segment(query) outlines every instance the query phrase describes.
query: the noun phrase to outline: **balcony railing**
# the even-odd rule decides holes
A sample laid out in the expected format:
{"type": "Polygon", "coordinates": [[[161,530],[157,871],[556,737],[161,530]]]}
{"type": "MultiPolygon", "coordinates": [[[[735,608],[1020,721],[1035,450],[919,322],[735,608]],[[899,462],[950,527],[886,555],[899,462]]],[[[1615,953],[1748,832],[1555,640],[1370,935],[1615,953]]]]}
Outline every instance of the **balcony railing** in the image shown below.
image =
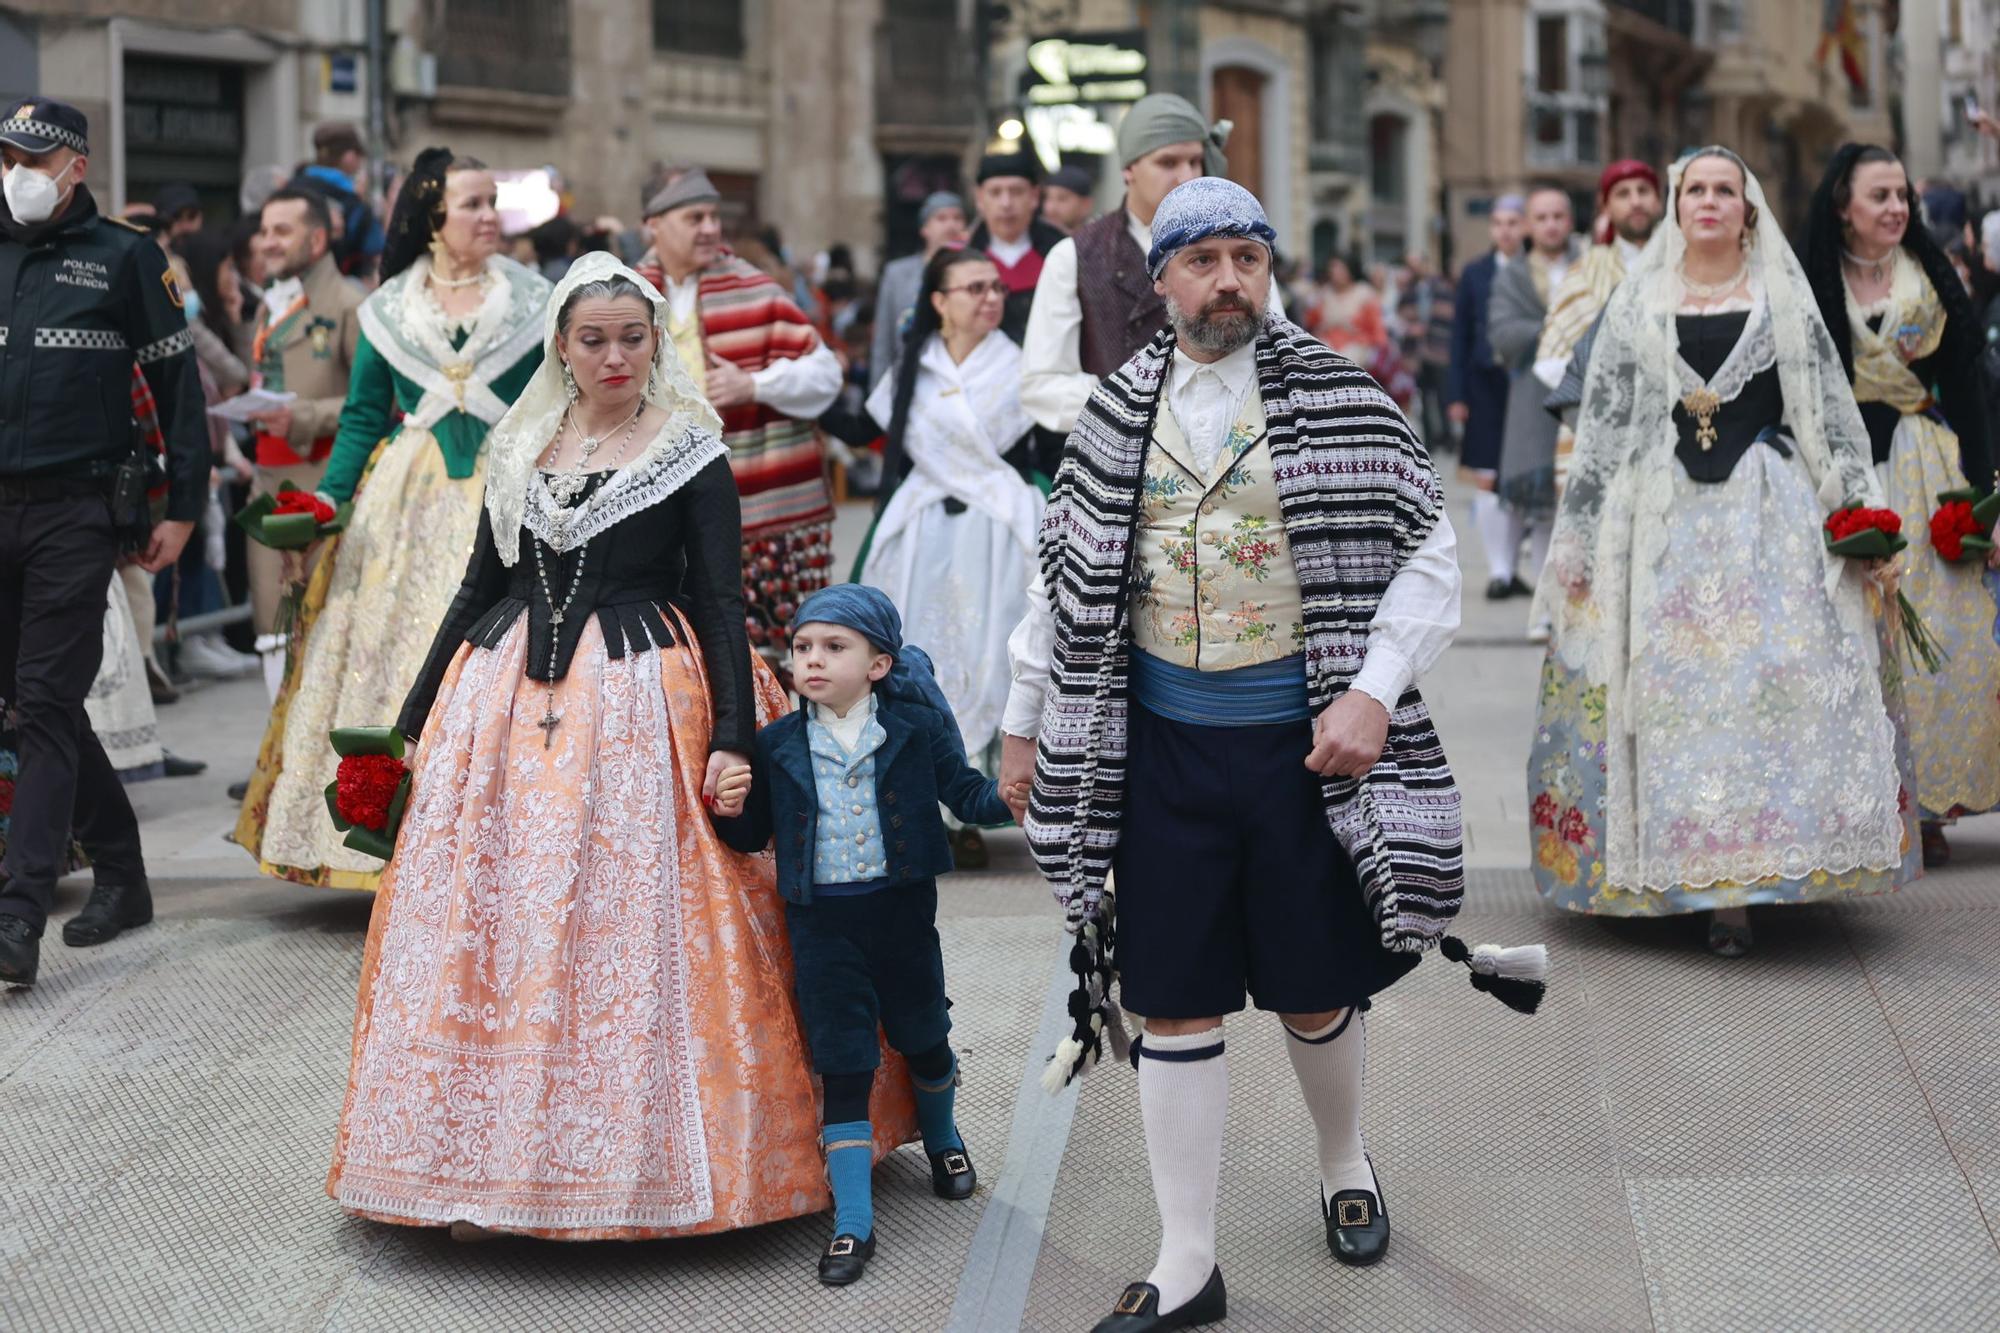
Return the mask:
{"type": "Polygon", "coordinates": [[[571,95],[571,41],[569,4],[564,0],[437,0],[432,48],[437,54],[439,84],[459,88],[562,97],[571,95]]]}

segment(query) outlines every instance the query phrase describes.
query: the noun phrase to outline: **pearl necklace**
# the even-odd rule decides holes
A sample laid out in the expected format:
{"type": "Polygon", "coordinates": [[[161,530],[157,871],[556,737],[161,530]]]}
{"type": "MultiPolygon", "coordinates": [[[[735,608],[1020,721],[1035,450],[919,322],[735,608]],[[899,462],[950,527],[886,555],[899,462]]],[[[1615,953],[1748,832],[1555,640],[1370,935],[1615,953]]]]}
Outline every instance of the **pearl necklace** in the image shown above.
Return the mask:
{"type": "Polygon", "coordinates": [[[1841,252],[1843,259],[1858,271],[1866,271],[1870,281],[1880,283],[1884,278],[1884,270],[1894,252],[1893,248],[1879,259],[1868,260],[1854,254],[1843,247],[1841,252]]]}
{"type": "Polygon", "coordinates": [[[1734,291],[1743,279],[1748,263],[1741,264],[1729,277],[1718,283],[1703,283],[1689,276],[1684,261],[1679,270],[1679,276],[1686,295],[1700,301],[1710,301],[1719,299],[1734,291]]]}
{"type": "Polygon", "coordinates": [[[440,276],[434,263],[429,274],[429,281],[435,286],[444,290],[455,290],[467,288],[485,282],[490,275],[483,267],[478,271],[464,278],[447,279],[440,276]]]}

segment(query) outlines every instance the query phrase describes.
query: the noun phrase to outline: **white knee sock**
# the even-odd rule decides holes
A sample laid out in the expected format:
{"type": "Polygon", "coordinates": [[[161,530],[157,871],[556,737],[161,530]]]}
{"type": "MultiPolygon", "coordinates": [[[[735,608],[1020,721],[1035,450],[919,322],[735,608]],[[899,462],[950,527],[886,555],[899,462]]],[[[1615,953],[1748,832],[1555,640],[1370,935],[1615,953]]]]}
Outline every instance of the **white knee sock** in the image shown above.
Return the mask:
{"type": "Polygon", "coordinates": [[[1497,495],[1487,491],[1476,491],[1472,498],[1472,524],[1480,539],[1490,578],[1508,580],[1514,576],[1516,550],[1519,540],[1518,532],[1509,540],[1509,525],[1508,516],[1497,495]]]}
{"type": "Polygon", "coordinates": [[[1181,1036],[1144,1035],[1139,1047],[1138,1074],[1145,1139],[1162,1230],[1158,1261],[1146,1280],[1159,1289],[1159,1311],[1174,1311],[1200,1293],[1215,1265],[1215,1230],[1219,1169],[1225,1128],[1228,1080],[1221,1027],[1181,1036]]]}
{"type": "Polygon", "coordinates": [[[1552,536],[1553,518],[1544,517],[1535,520],[1532,531],[1528,534],[1527,577],[1530,582],[1538,581],[1549,552],[1552,536]]]}
{"type": "Polygon", "coordinates": [[[1317,1131],[1321,1177],[1327,1199],[1343,1189],[1375,1189],[1360,1130],[1360,1111],[1364,1083],[1366,1042],[1363,1015],[1350,1007],[1320,1030],[1301,1033],[1286,1025],[1286,1048],[1317,1131]]]}

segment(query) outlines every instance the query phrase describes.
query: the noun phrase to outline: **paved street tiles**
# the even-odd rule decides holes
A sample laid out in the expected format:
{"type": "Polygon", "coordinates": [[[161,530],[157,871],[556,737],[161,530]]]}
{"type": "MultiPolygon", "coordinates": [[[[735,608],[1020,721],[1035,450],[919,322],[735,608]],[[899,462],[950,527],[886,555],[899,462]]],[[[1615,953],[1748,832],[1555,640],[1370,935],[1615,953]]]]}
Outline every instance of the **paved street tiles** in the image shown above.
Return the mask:
{"type": "MultiPolygon", "coordinates": [[[[1524,871],[1474,872],[1463,937],[1552,945],[1554,985],[1541,1015],[1523,1019],[1471,990],[1462,969],[1429,959],[1371,1013],[1367,1124],[1397,1237],[1383,1265],[1355,1273],[1331,1263],[1316,1219],[1312,1136],[1273,1019],[1243,1014],[1229,1021],[1232,1097],[1219,1237],[1235,1329],[1950,1329],[2000,1326],[2000,1111],[2000,854],[1975,840],[1959,866],[1888,900],[1757,913],[1758,951],[1737,963],[1708,958],[1690,921],[1608,923],[1547,912],[1524,871]]],[[[97,951],[67,951],[51,933],[42,986],[0,996],[0,1329],[276,1329],[1065,1330],[1086,1328],[1151,1260],[1156,1230],[1131,1070],[1108,1064],[1087,1077],[1069,1119],[1016,1113],[1062,948],[1053,913],[1013,834],[994,836],[992,870],[958,876],[940,911],[965,1072],[960,1118],[983,1175],[980,1195],[964,1206],[932,1199],[921,1153],[905,1147],[876,1176],[883,1251],[858,1287],[826,1292],[810,1275],[824,1218],[692,1241],[571,1246],[509,1239],[478,1246],[345,1218],[321,1190],[340,1097],[367,898],[252,881],[164,880],[159,923],[97,951]],[[982,1263],[991,1280],[960,1290],[969,1255],[1001,1234],[1028,1241],[1032,1266],[982,1263]],[[979,1225],[1016,1152],[1006,1226],[979,1225]],[[1046,1209],[1021,1184],[1060,1160],[1046,1209]]]]}

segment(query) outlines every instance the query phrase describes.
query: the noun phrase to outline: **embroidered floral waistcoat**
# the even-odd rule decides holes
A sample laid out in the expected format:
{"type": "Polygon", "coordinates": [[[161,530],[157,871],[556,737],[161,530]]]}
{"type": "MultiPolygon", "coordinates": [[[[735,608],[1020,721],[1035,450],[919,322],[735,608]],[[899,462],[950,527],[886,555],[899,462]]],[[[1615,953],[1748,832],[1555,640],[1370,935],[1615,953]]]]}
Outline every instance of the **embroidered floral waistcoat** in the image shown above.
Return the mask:
{"type": "Polygon", "coordinates": [[[1250,393],[1210,471],[1204,474],[1174,414],[1163,407],[1156,415],[1152,448],[1147,449],[1136,535],[1136,575],[1132,641],[1141,651],[1183,667],[1208,671],[1230,670],[1274,661],[1304,651],[1305,633],[1301,594],[1282,517],[1260,395],[1250,393]]]}

